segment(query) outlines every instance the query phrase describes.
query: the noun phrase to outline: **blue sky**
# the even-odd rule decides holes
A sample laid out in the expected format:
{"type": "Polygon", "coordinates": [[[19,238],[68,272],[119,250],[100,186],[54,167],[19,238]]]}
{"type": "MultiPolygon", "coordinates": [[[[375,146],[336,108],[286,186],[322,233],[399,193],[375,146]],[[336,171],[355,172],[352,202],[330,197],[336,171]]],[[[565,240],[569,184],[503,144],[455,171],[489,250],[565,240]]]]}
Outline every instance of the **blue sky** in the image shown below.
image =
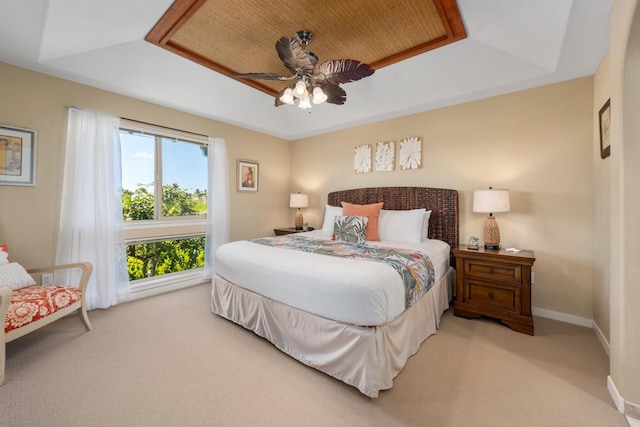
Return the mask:
{"type": "MultiPolygon", "coordinates": [[[[207,190],[207,160],[198,145],[188,143],[165,140],[163,144],[163,184],[171,184],[176,183],[182,187],[192,191],[196,189],[207,190]]],[[[140,183],[147,184],[154,181],[154,137],[150,136],[120,132],[121,147],[123,188],[133,190],[137,188],[140,183]]]]}

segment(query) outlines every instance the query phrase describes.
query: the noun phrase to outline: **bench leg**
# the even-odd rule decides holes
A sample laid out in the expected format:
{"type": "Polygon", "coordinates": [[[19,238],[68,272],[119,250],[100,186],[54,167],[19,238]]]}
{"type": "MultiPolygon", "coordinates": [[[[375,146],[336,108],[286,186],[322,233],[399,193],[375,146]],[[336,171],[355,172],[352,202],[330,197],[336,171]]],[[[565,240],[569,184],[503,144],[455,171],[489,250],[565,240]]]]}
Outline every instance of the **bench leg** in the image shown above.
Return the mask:
{"type": "Polygon", "coordinates": [[[81,309],[78,310],[78,314],[81,319],[85,325],[88,331],[92,331],[92,326],[90,322],[86,311],[86,306],[82,305],[81,309]]]}

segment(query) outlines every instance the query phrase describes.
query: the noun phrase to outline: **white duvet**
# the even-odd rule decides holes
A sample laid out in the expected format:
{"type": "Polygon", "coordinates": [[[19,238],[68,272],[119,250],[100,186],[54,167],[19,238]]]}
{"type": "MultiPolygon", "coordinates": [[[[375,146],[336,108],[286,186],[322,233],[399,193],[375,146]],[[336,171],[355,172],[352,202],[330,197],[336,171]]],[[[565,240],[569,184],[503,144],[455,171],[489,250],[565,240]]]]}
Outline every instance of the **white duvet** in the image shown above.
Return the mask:
{"type": "MultiPolygon", "coordinates": [[[[277,301],[323,317],[355,325],[370,326],[386,324],[404,311],[404,285],[399,275],[392,267],[382,263],[360,260],[348,259],[268,246],[246,241],[236,241],[220,246],[216,253],[216,273],[223,278],[243,288],[277,301]]],[[[367,244],[416,250],[428,255],[432,262],[435,274],[434,283],[448,270],[450,248],[447,243],[437,240],[426,240],[420,243],[391,242],[367,242],[367,244]]],[[[298,234],[310,238],[327,239],[331,237],[319,230],[298,234]]]]}

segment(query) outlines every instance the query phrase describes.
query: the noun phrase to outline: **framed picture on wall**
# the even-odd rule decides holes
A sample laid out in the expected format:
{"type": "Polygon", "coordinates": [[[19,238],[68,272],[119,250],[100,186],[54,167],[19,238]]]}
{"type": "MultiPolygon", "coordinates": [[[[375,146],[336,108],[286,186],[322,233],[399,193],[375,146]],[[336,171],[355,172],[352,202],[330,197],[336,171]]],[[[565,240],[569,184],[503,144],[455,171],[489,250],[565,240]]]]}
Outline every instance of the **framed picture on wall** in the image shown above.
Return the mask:
{"type": "Polygon", "coordinates": [[[610,155],[610,124],[611,114],[610,103],[610,99],[608,99],[600,110],[599,113],[600,147],[601,154],[601,158],[604,159],[610,155]]]}
{"type": "Polygon", "coordinates": [[[241,192],[258,192],[259,184],[259,166],[258,162],[250,160],[239,160],[237,162],[237,190],[241,192]]]}
{"type": "Polygon", "coordinates": [[[35,186],[36,164],[36,131],[8,126],[0,125],[0,185],[12,185],[35,186]]]}

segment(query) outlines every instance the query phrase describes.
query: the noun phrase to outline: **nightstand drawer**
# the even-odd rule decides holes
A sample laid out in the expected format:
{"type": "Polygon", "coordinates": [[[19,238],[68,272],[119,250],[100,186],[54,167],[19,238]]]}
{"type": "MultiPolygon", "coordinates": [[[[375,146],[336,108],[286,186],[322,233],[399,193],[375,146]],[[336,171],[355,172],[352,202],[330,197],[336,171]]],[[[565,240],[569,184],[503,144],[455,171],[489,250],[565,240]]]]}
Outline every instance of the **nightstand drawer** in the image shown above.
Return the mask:
{"type": "Polygon", "coordinates": [[[521,288],[517,286],[502,286],[495,283],[485,282],[480,280],[466,279],[466,284],[465,289],[467,293],[464,300],[469,304],[475,304],[487,307],[491,307],[497,309],[517,313],[521,313],[521,288]]]}
{"type": "Polygon", "coordinates": [[[474,277],[494,281],[500,281],[521,285],[521,265],[493,262],[486,262],[481,260],[471,259],[467,259],[464,263],[464,275],[467,277],[474,277]]]}

